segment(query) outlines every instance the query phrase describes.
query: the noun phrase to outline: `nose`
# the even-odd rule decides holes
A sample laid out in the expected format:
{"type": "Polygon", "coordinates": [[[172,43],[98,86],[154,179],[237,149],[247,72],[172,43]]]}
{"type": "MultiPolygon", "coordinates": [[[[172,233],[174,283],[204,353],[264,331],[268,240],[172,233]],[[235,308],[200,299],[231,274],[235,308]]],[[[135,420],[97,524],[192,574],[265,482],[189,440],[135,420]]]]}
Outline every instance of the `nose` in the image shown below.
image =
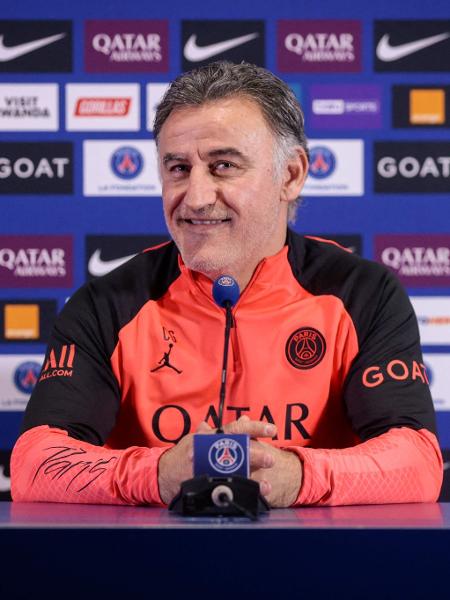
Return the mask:
{"type": "Polygon", "coordinates": [[[191,168],[187,182],[187,186],[183,200],[184,204],[193,211],[201,211],[209,206],[213,206],[217,200],[217,185],[211,173],[200,166],[196,166],[191,168]]]}

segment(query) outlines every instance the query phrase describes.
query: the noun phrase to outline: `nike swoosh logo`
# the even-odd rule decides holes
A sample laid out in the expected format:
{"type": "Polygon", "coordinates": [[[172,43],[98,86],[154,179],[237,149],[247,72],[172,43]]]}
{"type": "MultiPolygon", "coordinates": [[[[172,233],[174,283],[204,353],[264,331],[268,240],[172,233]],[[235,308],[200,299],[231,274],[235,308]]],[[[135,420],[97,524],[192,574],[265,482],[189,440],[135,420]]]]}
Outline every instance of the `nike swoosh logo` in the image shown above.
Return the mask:
{"type": "Polygon", "coordinates": [[[53,43],[65,36],[67,33],[62,33],[14,46],[5,47],[4,40],[4,35],[0,35],[0,62],[6,62],[11,61],[26,54],[30,53],[40,48],[53,43]]]}
{"type": "Polygon", "coordinates": [[[389,39],[389,34],[385,34],[380,40],[377,46],[376,53],[377,58],[384,62],[392,62],[410,55],[442,41],[450,37],[450,32],[439,34],[429,37],[395,46],[391,46],[389,39]]]}
{"type": "Polygon", "coordinates": [[[11,487],[11,479],[4,475],[4,465],[0,466],[0,492],[5,492],[10,491],[11,487]]]}
{"type": "Polygon", "coordinates": [[[107,274],[120,266],[134,257],[137,254],[134,254],[116,259],[106,261],[101,259],[101,249],[96,249],[92,255],[88,263],[88,271],[92,276],[99,277],[107,274]]]}
{"type": "Polygon", "coordinates": [[[231,39],[216,43],[201,47],[197,46],[197,35],[195,34],[191,35],[187,41],[184,48],[184,55],[185,59],[194,62],[199,62],[210,58],[246,43],[258,37],[259,33],[255,32],[250,34],[245,35],[231,39]]]}

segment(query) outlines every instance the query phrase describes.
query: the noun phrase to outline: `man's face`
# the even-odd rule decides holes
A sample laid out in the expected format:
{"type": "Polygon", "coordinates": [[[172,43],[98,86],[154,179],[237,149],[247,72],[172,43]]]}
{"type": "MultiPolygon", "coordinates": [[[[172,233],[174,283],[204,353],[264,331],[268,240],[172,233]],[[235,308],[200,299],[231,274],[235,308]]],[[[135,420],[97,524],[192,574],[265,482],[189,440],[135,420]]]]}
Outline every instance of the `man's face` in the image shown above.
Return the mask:
{"type": "Polygon", "coordinates": [[[173,111],[162,127],[159,138],[159,149],[164,213],[168,228],[188,267],[214,278],[221,274],[230,274],[237,278],[241,285],[246,285],[260,260],[279,251],[284,244],[287,218],[287,202],[283,201],[283,182],[276,172],[274,165],[275,141],[258,105],[247,98],[233,97],[195,107],[187,107],[173,111]]]}

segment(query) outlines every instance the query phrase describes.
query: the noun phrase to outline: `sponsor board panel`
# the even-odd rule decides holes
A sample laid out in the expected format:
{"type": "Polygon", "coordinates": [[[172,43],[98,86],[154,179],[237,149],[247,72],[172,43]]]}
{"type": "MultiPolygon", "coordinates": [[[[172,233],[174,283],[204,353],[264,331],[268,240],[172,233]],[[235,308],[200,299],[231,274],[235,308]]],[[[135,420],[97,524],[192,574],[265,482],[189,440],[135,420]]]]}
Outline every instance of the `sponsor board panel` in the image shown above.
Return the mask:
{"type": "Polygon", "coordinates": [[[0,194],[71,194],[73,190],[73,148],[71,142],[0,142],[0,194]]]}
{"type": "Polygon", "coordinates": [[[0,411],[21,411],[25,409],[32,391],[39,377],[44,359],[44,355],[38,354],[0,354],[0,411]]]}
{"type": "Polygon", "coordinates": [[[66,130],[71,131],[138,131],[140,127],[140,84],[101,84],[66,84],[66,130]]]}
{"type": "Polygon", "coordinates": [[[161,186],[158,175],[156,147],[154,140],[128,140],[85,140],[83,144],[83,192],[85,196],[161,196],[161,186]]]}
{"type": "Polygon", "coordinates": [[[128,72],[155,73],[167,72],[169,67],[169,33],[167,20],[86,20],[85,25],[85,70],[89,73],[105,73],[109,72],[120,73],[128,72]]]}
{"type": "Polygon", "coordinates": [[[57,314],[57,302],[54,300],[49,300],[15,299],[7,300],[1,299],[0,304],[0,343],[35,342],[39,342],[46,343],[57,314]]]}
{"type": "Polygon", "coordinates": [[[0,501],[11,501],[11,496],[10,491],[11,487],[10,472],[10,465],[11,451],[2,449],[0,452],[0,501]]]}
{"type": "Polygon", "coordinates": [[[282,72],[358,72],[362,70],[362,57],[361,22],[354,20],[279,20],[277,27],[277,51],[278,69],[282,72]]]}
{"type": "Polygon", "coordinates": [[[450,85],[413,85],[394,85],[392,89],[392,120],[394,128],[421,128],[425,127],[436,128],[446,128],[450,127],[450,85]]]}
{"type": "Polygon", "coordinates": [[[379,20],[374,22],[374,71],[384,72],[389,71],[422,72],[450,71],[450,20],[408,20],[379,20]]]}
{"type": "Polygon", "coordinates": [[[310,112],[308,125],[317,129],[373,129],[382,127],[381,110],[381,87],[377,85],[358,85],[354,84],[328,85],[319,84],[310,86],[310,112]]]}
{"type": "Polygon", "coordinates": [[[422,345],[450,345],[450,296],[412,296],[410,299],[417,317],[422,345]]]}
{"type": "Polygon", "coordinates": [[[364,192],[364,142],[361,140],[309,139],[310,160],[309,173],[302,192],[304,196],[361,196],[364,192]]]}
{"type": "Polygon", "coordinates": [[[40,287],[53,288],[71,287],[73,282],[73,266],[72,262],[73,252],[73,240],[71,236],[29,236],[13,235],[11,236],[0,236],[0,287],[13,288],[25,288],[40,287]]]}
{"type": "Polygon", "coordinates": [[[399,141],[393,142],[382,141],[374,143],[374,172],[375,192],[382,193],[448,193],[450,189],[450,143],[441,141],[399,141]]]}
{"type": "Polygon", "coordinates": [[[167,235],[162,234],[160,235],[88,235],[86,238],[86,279],[91,280],[104,275],[119,267],[140,252],[146,249],[160,244],[165,242],[169,239],[167,235]]]}
{"type": "Polygon", "coordinates": [[[57,131],[59,127],[59,100],[58,85],[50,83],[40,84],[36,83],[30,84],[0,83],[0,131],[57,131]]]}
{"type": "Polygon", "coordinates": [[[424,361],[430,385],[430,389],[434,406],[436,411],[450,411],[450,354],[434,353],[424,353],[424,361]]]}
{"type": "Polygon", "coordinates": [[[18,72],[29,73],[33,72],[46,73],[54,73],[59,72],[64,73],[72,71],[72,22],[65,20],[0,20],[0,72],[6,72],[13,73],[18,72]]]}
{"type": "Polygon", "coordinates": [[[450,287],[450,235],[444,234],[400,234],[390,235],[376,235],[374,241],[375,249],[374,256],[375,260],[383,264],[393,271],[405,286],[414,287],[450,287]]]}
{"type": "Polygon", "coordinates": [[[156,114],[156,110],[158,105],[161,101],[163,97],[169,86],[169,83],[152,83],[146,85],[147,113],[147,131],[153,131],[153,125],[156,114]]]}
{"type": "Polygon", "coordinates": [[[244,61],[261,66],[265,66],[265,26],[263,20],[184,20],[182,24],[182,54],[181,59],[183,72],[215,61],[224,60],[236,63],[244,61]]]}

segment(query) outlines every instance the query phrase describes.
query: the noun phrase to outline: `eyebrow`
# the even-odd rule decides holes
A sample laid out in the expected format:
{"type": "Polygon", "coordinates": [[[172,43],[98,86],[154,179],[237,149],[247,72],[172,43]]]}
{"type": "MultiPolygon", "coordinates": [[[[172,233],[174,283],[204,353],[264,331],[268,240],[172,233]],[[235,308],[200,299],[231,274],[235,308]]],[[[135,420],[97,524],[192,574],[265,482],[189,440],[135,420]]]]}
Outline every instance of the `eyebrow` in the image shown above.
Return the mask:
{"type": "MultiPolygon", "coordinates": [[[[245,156],[242,152],[237,149],[233,147],[226,147],[224,148],[218,148],[210,151],[206,154],[210,158],[215,158],[219,156],[232,156],[240,158],[243,160],[247,160],[245,156]]],[[[163,158],[163,164],[165,165],[170,162],[175,161],[187,161],[186,155],[173,153],[166,153],[163,158]]]]}

